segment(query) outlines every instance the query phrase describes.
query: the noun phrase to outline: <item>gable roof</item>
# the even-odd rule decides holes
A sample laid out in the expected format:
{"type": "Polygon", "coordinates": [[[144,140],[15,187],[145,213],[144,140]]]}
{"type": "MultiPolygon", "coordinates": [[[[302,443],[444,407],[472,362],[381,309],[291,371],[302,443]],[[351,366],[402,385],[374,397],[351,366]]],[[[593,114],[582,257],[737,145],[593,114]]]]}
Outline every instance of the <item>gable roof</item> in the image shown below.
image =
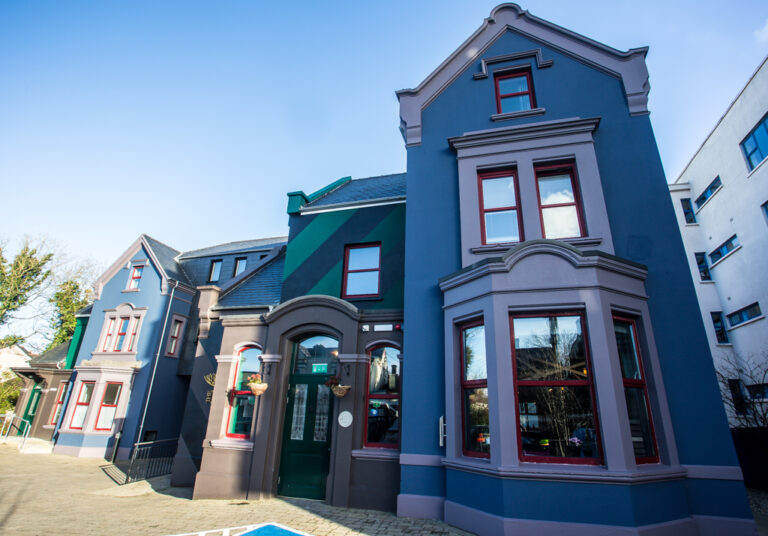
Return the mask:
{"type": "Polygon", "coordinates": [[[194,286],[187,277],[180,265],[176,262],[175,257],[179,255],[179,251],[143,233],[125,251],[94,283],[94,298],[98,300],[105,284],[129,263],[131,259],[139,249],[143,247],[149,256],[151,261],[160,274],[161,278],[161,293],[166,294],[169,281],[174,281],[192,291],[194,286]]]}
{"type": "MultiPolygon", "coordinates": [[[[649,88],[648,75],[645,59],[647,47],[631,49],[625,52],[620,51],[534,16],[511,2],[497,6],[479,28],[455,51],[414,89],[404,89],[396,92],[400,104],[401,132],[408,147],[421,144],[421,113],[432,102],[484,53],[499,38],[508,31],[512,31],[566,54],[622,80],[631,116],[648,114],[647,104],[649,88]]],[[[538,62],[542,60],[540,48],[514,55],[535,56],[538,62]]],[[[480,72],[475,74],[475,79],[487,76],[487,65],[484,61],[480,72]]],[[[501,57],[488,59],[502,61],[513,58],[501,57]]]]}
{"type": "Polygon", "coordinates": [[[266,249],[277,246],[286,244],[288,239],[285,235],[276,237],[230,242],[185,252],[178,255],[177,260],[187,259],[191,258],[229,254],[243,253],[261,249],[266,249]]]}

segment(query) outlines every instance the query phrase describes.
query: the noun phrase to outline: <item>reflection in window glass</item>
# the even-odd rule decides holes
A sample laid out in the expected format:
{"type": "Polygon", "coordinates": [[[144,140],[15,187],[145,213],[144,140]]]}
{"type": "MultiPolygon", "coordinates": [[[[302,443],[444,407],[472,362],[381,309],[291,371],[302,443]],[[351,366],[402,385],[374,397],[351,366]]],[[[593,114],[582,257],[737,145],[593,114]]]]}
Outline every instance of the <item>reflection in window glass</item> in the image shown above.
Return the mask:
{"type": "Polygon", "coordinates": [[[488,406],[487,373],[484,324],[466,326],[461,331],[461,380],[463,411],[463,450],[465,455],[479,457],[488,457],[490,453],[490,436],[488,406]]]}
{"type": "Polygon", "coordinates": [[[380,256],[381,249],[379,245],[373,246],[347,246],[345,254],[345,262],[343,282],[343,297],[368,296],[375,296],[379,294],[380,256]]]}
{"type": "Polygon", "coordinates": [[[537,171],[537,181],[539,196],[539,204],[541,212],[543,233],[545,238],[551,239],[572,238],[582,236],[579,208],[574,189],[574,180],[573,171],[570,167],[566,167],[565,172],[554,170],[541,169],[537,171]]]}
{"type": "Polygon", "coordinates": [[[632,443],[637,463],[654,462],[658,460],[649,409],[645,381],[642,368],[642,363],[638,348],[636,331],[634,321],[620,318],[614,316],[614,328],[622,374],[632,443]]]}
{"type": "Polygon", "coordinates": [[[480,193],[482,201],[482,219],[484,235],[483,239],[485,244],[503,243],[520,241],[520,235],[515,178],[513,171],[496,171],[480,174],[480,193]]]}
{"type": "Polygon", "coordinates": [[[338,340],[327,336],[312,336],[297,343],[294,370],[294,374],[320,374],[335,375],[337,370],[338,348],[338,340]]]}
{"type": "Polygon", "coordinates": [[[256,400],[255,396],[249,393],[240,393],[234,395],[232,410],[232,417],[230,420],[229,434],[246,437],[250,436],[256,400]]]}
{"type": "Polygon", "coordinates": [[[87,411],[90,402],[94,387],[94,382],[83,382],[80,387],[70,426],[72,429],[82,429],[87,411]]]}
{"type": "Polygon", "coordinates": [[[598,464],[600,454],[587,351],[583,330],[583,315],[570,313],[544,316],[512,317],[513,353],[521,444],[520,457],[525,461],[585,463],[598,464]]]}
{"type": "Polygon", "coordinates": [[[400,420],[399,399],[401,372],[400,350],[391,346],[379,346],[370,351],[367,410],[366,437],[365,442],[366,446],[390,447],[395,448],[399,442],[399,427],[400,420]]]}
{"type": "Polygon", "coordinates": [[[246,347],[239,352],[238,371],[235,388],[237,390],[247,390],[248,378],[253,374],[260,374],[261,370],[261,359],[262,351],[256,347],[246,347]]]}
{"type": "Polygon", "coordinates": [[[328,433],[330,398],[330,388],[325,385],[318,385],[317,400],[315,411],[314,436],[313,440],[317,442],[323,442],[327,441],[328,433]]]}
{"type": "Polygon", "coordinates": [[[122,386],[120,383],[108,383],[105,388],[101,406],[99,411],[95,428],[97,430],[110,430],[112,427],[122,386]]]}

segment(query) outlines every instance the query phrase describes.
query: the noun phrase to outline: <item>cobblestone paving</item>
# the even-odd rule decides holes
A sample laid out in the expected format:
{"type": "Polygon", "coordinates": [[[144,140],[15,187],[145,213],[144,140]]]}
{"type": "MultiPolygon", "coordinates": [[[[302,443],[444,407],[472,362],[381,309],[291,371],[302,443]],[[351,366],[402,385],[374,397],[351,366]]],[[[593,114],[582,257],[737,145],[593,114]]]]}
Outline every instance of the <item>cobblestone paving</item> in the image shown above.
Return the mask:
{"type": "Polygon", "coordinates": [[[81,459],[56,455],[20,454],[13,445],[0,445],[0,534],[19,535],[168,535],[261,523],[274,522],[315,536],[396,535],[444,535],[469,536],[469,533],[453,528],[441,522],[403,518],[381,512],[330,507],[321,502],[291,499],[273,499],[258,501],[224,500],[191,500],[191,490],[165,487],[166,479],[154,479],[151,486],[146,482],[117,486],[99,468],[103,460],[81,459]]]}

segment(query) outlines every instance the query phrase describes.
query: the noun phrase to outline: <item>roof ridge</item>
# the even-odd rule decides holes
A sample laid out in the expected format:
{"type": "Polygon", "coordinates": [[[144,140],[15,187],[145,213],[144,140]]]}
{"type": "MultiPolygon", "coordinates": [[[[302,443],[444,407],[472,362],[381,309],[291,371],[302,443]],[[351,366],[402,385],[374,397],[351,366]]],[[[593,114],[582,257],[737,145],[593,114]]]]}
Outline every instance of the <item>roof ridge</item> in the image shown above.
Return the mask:
{"type": "Polygon", "coordinates": [[[277,240],[279,239],[287,241],[289,236],[281,236],[275,236],[269,237],[239,240],[215,244],[191,250],[183,251],[179,253],[178,257],[191,254],[205,250],[217,247],[226,246],[234,244],[258,241],[262,241],[277,240]]]}
{"type": "Polygon", "coordinates": [[[175,248],[145,233],[142,233],[142,236],[155,242],[176,252],[177,254],[181,252],[175,248]]]}
{"type": "Polygon", "coordinates": [[[379,175],[368,177],[363,177],[356,179],[352,179],[352,181],[350,182],[359,181],[373,179],[378,179],[387,177],[402,176],[400,175],[404,176],[407,175],[407,172],[401,172],[397,173],[394,173],[379,175]]]}

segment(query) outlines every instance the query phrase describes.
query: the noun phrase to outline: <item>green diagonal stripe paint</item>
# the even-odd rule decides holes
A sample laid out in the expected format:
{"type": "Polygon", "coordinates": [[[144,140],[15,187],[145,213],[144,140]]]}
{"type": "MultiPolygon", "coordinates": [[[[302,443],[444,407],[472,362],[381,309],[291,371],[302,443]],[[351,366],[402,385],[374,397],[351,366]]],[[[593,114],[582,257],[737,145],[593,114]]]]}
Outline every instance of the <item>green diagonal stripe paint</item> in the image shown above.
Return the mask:
{"type": "Polygon", "coordinates": [[[343,261],[339,261],[312,287],[308,293],[309,294],[338,295],[339,293],[340,282],[342,278],[342,269],[343,261]]]}
{"type": "Polygon", "coordinates": [[[361,243],[379,241],[382,243],[382,255],[388,252],[402,241],[404,237],[404,215],[405,205],[401,205],[394,209],[373,229],[364,237],[361,243]]]}
{"type": "Polygon", "coordinates": [[[341,211],[324,213],[319,215],[296,236],[290,242],[287,253],[284,272],[284,280],[299,266],[353,215],[358,211],[354,210],[345,210],[341,211]]]}

